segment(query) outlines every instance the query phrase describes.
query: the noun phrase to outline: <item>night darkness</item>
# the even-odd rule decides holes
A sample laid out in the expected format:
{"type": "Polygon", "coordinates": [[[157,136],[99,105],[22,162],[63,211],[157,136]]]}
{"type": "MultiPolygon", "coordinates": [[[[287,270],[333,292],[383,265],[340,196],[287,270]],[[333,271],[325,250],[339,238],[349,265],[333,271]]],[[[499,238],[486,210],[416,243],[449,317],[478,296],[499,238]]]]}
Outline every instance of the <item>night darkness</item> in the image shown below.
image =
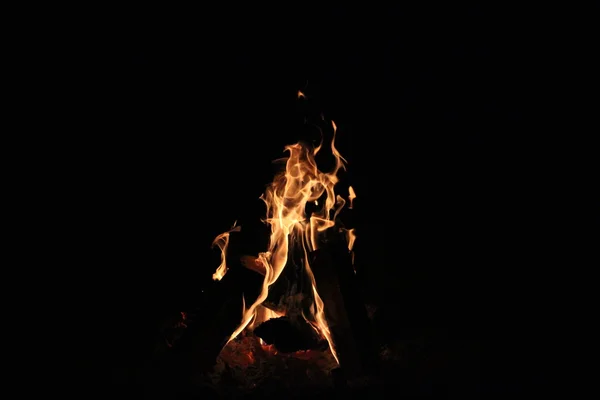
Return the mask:
{"type": "Polygon", "coordinates": [[[521,292],[518,276],[532,221],[526,218],[528,204],[521,202],[529,188],[528,144],[523,133],[524,105],[524,47],[507,33],[506,24],[494,11],[472,8],[430,10],[342,8],[316,11],[297,7],[279,11],[222,6],[209,10],[132,13],[103,24],[91,42],[81,43],[87,54],[69,67],[74,94],[72,111],[79,134],[65,181],[73,227],[76,258],[86,261],[76,274],[78,295],[90,300],[80,307],[91,316],[81,326],[84,371],[93,370],[95,388],[135,393],[136,388],[121,382],[114,371],[132,368],[145,356],[157,323],[165,315],[202,304],[200,291],[213,284],[211,277],[219,262],[219,251],[210,247],[214,237],[238,221],[252,246],[259,246],[264,206],[259,197],[276,172],[272,161],[284,156],[284,145],[312,139],[303,124],[304,118],[322,115],[338,124],[338,148],[349,164],[342,181],[355,187],[358,196],[352,222],[357,229],[356,257],[362,269],[361,290],[367,303],[377,306],[376,323],[384,341],[420,342],[411,364],[400,372],[407,391],[392,387],[404,396],[475,398],[480,395],[511,393],[541,378],[533,368],[537,355],[531,319],[512,313],[521,292]],[[298,101],[297,90],[305,92],[309,101],[298,101]]]}

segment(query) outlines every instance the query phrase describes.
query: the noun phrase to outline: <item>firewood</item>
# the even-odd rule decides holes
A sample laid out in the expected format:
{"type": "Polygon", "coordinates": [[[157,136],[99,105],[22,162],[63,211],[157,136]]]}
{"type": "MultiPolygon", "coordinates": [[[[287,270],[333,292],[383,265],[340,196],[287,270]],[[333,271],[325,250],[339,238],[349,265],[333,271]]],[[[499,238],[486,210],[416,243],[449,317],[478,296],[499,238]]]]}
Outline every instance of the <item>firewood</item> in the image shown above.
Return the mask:
{"type": "Polygon", "coordinates": [[[240,257],[240,261],[243,266],[248,269],[258,273],[262,275],[263,277],[266,273],[266,270],[264,266],[260,260],[257,257],[246,255],[240,257]]]}
{"type": "Polygon", "coordinates": [[[353,269],[351,256],[344,242],[333,240],[311,254],[313,270],[318,291],[324,303],[326,319],[330,328],[340,364],[344,372],[349,378],[358,376],[364,373],[372,366],[377,356],[371,335],[371,329],[365,307],[362,301],[353,269]]]}
{"type": "Polygon", "coordinates": [[[283,353],[289,353],[301,350],[326,350],[328,346],[327,341],[321,338],[309,323],[305,321],[302,317],[294,318],[290,318],[286,316],[267,320],[260,325],[254,330],[254,334],[262,339],[265,343],[274,345],[277,350],[283,353]]]}

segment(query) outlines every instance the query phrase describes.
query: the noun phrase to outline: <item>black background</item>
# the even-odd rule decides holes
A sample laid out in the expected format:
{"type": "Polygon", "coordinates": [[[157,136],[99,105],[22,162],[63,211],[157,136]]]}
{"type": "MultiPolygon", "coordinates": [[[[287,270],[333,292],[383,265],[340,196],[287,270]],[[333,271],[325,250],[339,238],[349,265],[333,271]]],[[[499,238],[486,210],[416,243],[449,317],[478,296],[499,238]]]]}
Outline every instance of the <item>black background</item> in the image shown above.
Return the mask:
{"type": "MultiPolygon", "coordinates": [[[[68,273],[86,314],[85,332],[94,336],[92,348],[110,349],[118,359],[164,309],[188,308],[219,263],[218,251],[211,248],[212,239],[237,221],[252,227],[265,213],[259,197],[274,173],[271,161],[283,156],[283,146],[303,139],[302,121],[306,113],[323,114],[339,127],[338,147],[350,164],[344,179],[356,189],[357,257],[363,269],[363,288],[368,301],[386,310],[386,321],[394,332],[428,328],[448,340],[491,343],[483,356],[471,346],[468,360],[481,357],[487,370],[482,381],[469,380],[464,384],[501,393],[540,378],[530,367],[540,356],[535,318],[522,308],[533,272],[537,204],[530,195],[541,176],[534,138],[529,137],[524,117],[529,106],[530,50],[518,12],[472,7],[425,9],[350,6],[313,9],[298,6],[279,9],[263,6],[215,5],[195,10],[116,10],[105,18],[93,17],[93,34],[76,40],[63,69],[67,122],[59,139],[61,171],[54,187],[64,210],[65,248],[77,269],[68,273]],[[306,92],[310,102],[298,103],[297,90],[306,92]]],[[[90,350],[87,364],[95,364],[96,350],[90,350]]]]}

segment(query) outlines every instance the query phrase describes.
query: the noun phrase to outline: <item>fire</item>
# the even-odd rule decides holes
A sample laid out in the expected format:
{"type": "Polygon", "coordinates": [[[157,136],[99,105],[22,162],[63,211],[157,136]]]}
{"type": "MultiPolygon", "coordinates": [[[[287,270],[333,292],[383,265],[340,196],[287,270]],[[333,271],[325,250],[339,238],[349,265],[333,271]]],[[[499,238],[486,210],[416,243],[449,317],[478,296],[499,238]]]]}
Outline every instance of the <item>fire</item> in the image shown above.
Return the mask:
{"type": "Polygon", "coordinates": [[[349,208],[352,209],[353,207],[353,202],[356,197],[356,194],[352,186],[349,186],[349,194],[348,198],[350,202],[349,208]]]}
{"type": "MultiPolygon", "coordinates": [[[[283,316],[283,313],[278,313],[266,307],[259,305],[256,309],[255,317],[248,326],[248,328],[253,328],[268,320],[273,318],[277,318],[283,316]]],[[[262,338],[261,341],[262,343],[262,338]]]]}
{"type": "MultiPolygon", "coordinates": [[[[315,157],[322,149],[322,143],[315,147],[300,143],[285,146],[285,150],[288,154],[284,171],[277,175],[261,197],[266,206],[266,218],[262,221],[270,226],[270,237],[268,249],[254,257],[243,257],[241,261],[244,266],[257,272],[264,276],[262,288],[256,301],[248,307],[244,304],[242,321],[230,337],[229,342],[239,335],[242,331],[270,318],[281,316],[261,305],[267,298],[270,286],[277,280],[288,263],[292,247],[302,249],[302,261],[304,269],[311,283],[314,302],[310,315],[302,315],[321,336],[325,338],[335,359],[339,363],[329,326],[325,318],[323,301],[320,297],[309,260],[309,254],[318,249],[324,232],[336,225],[336,218],[347,202],[340,195],[336,195],[334,188],[339,181],[338,172],[346,167],[347,162],[335,147],[337,127],[331,120],[333,135],[329,148],[336,163],[330,172],[323,172],[318,169],[315,157]],[[316,206],[317,210],[308,215],[306,209],[308,204],[316,206]]],[[[232,229],[218,236],[213,243],[221,249],[221,264],[213,276],[218,281],[227,272],[226,257],[229,233],[240,229],[234,225],[232,229]]],[[[349,251],[353,246],[355,237],[353,229],[348,230],[342,229],[346,232],[349,251]]],[[[348,199],[351,207],[356,194],[350,186],[348,199]]],[[[298,98],[305,98],[303,92],[298,92],[298,98]]]]}
{"type": "Polygon", "coordinates": [[[229,236],[231,232],[237,232],[241,230],[241,226],[236,226],[237,220],[233,225],[231,229],[217,236],[213,241],[212,246],[218,246],[221,252],[221,263],[213,275],[213,280],[221,280],[228,270],[227,266],[226,261],[227,248],[229,243],[229,236]]]}

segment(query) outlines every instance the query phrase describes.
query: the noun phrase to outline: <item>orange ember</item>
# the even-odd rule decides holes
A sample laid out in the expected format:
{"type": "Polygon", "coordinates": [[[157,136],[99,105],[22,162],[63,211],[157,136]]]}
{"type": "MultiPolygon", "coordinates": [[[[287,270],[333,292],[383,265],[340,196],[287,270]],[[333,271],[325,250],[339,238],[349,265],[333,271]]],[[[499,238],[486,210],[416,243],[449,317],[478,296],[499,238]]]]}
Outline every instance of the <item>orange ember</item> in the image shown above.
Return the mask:
{"type": "MultiPolygon", "coordinates": [[[[322,142],[315,148],[302,143],[298,143],[286,146],[285,150],[288,154],[284,170],[277,175],[261,197],[266,206],[266,217],[263,222],[270,226],[270,238],[268,248],[255,257],[245,256],[241,261],[244,266],[264,276],[262,288],[258,297],[254,303],[249,305],[244,304],[242,321],[230,337],[229,342],[247,328],[251,329],[256,325],[267,320],[281,315],[262,305],[267,298],[270,286],[275,283],[288,263],[292,248],[300,248],[303,254],[301,258],[303,269],[312,285],[313,304],[308,315],[302,312],[302,316],[328,343],[332,354],[339,363],[334,344],[324,311],[324,304],[318,292],[315,280],[309,260],[309,254],[318,249],[323,233],[336,225],[336,218],[347,202],[334,189],[339,180],[338,175],[339,171],[346,168],[347,163],[335,147],[337,125],[331,120],[333,135],[329,149],[336,163],[330,172],[323,172],[318,168],[314,157],[324,148],[322,142]],[[306,209],[308,204],[317,210],[307,215],[306,209]]],[[[219,280],[227,273],[226,256],[230,233],[241,229],[235,225],[229,230],[217,236],[213,243],[221,249],[221,264],[213,275],[213,279],[219,280]]],[[[353,229],[338,228],[339,232],[345,234],[349,251],[352,251],[356,236],[353,229]]],[[[349,187],[348,203],[350,208],[356,196],[354,189],[349,187]]],[[[298,92],[298,98],[306,98],[302,92],[298,92]]]]}

